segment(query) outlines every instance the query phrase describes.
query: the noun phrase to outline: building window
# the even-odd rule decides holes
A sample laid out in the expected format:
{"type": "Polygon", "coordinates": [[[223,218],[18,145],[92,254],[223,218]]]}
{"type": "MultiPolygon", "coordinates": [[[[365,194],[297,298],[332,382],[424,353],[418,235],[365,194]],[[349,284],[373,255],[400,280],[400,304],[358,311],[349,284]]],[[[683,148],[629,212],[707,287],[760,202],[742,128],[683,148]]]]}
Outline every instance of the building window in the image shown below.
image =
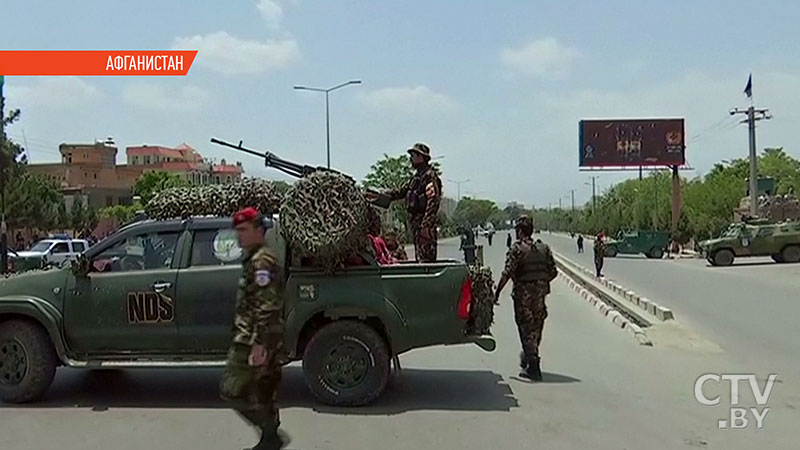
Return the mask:
{"type": "Polygon", "coordinates": [[[107,196],[106,199],[106,206],[108,207],[113,205],[113,197],[111,196],[107,196]]]}
{"type": "Polygon", "coordinates": [[[231,177],[229,174],[226,178],[226,183],[230,183],[231,181],[231,177]]]}
{"type": "Polygon", "coordinates": [[[94,173],[93,176],[93,177],[96,181],[97,177],[97,173],[94,173]]]}
{"type": "Polygon", "coordinates": [[[215,184],[220,184],[220,176],[218,175],[216,176],[215,177],[215,184]]]}
{"type": "Polygon", "coordinates": [[[67,163],[70,164],[72,163],[72,155],[73,154],[69,153],[67,159],[67,163]]]}
{"type": "Polygon", "coordinates": [[[150,161],[150,156],[148,155],[149,156],[145,156],[145,165],[149,165],[151,164],[150,161]]]}

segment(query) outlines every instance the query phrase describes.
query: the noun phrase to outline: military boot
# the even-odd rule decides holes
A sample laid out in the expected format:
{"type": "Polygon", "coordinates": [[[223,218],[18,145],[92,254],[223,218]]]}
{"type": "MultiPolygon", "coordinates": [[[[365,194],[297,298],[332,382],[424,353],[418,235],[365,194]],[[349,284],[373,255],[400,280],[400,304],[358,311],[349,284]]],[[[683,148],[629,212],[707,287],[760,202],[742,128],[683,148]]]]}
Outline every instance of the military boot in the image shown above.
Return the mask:
{"type": "Polygon", "coordinates": [[[540,367],[540,361],[538,358],[528,363],[527,367],[524,371],[519,374],[520,377],[528,379],[535,381],[542,381],[542,375],[540,367]]]}
{"type": "Polygon", "coordinates": [[[261,438],[257,445],[251,448],[243,450],[279,450],[284,448],[291,442],[291,438],[288,434],[281,430],[271,429],[264,429],[262,432],[261,438]]]}

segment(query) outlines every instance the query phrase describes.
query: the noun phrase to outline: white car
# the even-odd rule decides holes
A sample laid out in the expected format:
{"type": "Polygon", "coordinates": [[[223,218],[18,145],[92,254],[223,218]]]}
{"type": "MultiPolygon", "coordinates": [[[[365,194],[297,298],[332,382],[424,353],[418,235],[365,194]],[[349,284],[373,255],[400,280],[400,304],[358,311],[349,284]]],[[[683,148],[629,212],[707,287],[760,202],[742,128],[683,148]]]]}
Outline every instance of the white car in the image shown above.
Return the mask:
{"type": "Polygon", "coordinates": [[[90,247],[88,241],[80,239],[47,239],[37,242],[30,250],[17,252],[17,259],[37,259],[41,261],[42,265],[53,264],[59,265],[66,260],[73,260],[84,251],[90,247]]]}

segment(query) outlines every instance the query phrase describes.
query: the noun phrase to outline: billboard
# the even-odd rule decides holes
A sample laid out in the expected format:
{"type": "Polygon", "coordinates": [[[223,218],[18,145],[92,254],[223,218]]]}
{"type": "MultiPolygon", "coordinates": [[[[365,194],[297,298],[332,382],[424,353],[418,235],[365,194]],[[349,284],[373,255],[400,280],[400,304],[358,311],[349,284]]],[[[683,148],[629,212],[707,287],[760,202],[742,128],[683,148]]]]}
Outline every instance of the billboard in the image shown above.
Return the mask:
{"type": "Polygon", "coordinates": [[[579,167],[624,167],[685,165],[684,119],[639,119],[629,120],[625,119],[613,120],[580,120],[579,125],[579,167]]]}

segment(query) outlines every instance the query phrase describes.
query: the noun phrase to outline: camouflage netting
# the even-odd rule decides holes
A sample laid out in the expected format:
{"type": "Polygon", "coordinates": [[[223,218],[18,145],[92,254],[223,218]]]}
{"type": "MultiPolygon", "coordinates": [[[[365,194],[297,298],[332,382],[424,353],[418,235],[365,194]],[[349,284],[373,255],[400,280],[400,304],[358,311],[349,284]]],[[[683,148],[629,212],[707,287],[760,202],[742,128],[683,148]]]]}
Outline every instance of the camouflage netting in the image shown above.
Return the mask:
{"type": "MultiPolygon", "coordinates": [[[[759,196],[757,210],[758,217],[768,219],[773,221],[794,220],[800,220],[800,200],[793,194],[769,196],[759,196]]],[[[734,220],[738,221],[745,217],[749,216],[749,212],[750,200],[748,196],[741,199],[739,206],[736,210],[734,216],[734,220]]]]}
{"type": "Polygon", "coordinates": [[[313,173],[297,181],[286,194],[280,208],[280,218],[283,234],[290,247],[302,257],[312,257],[317,264],[331,271],[338,266],[350,255],[364,248],[367,228],[369,205],[363,193],[352,179],[339,173],[321,171],[313,173]]]}
{"type": "Polygon", "coordinates": [[[473,298],[470,311],[470,319],[468,323],[468,333],[474,335],[484,335],[491,334],[490,329],[494,322],[494,284],[491,269],[487,267],[480,267],[470,265],[469,269],[472,282],[473,298]]]}
{"type": "Polygon", "coordinates": [[[148,217],[158,220],[162,220],[174,218],[186,218],[192,216],[230,216],[238,210],[247,206],[252,206],[264,213],[277,212],[281,200],[280,195],[271,182],[264,180],[249,178],[238,182],[229,184],[167,189],[158,194],[145,205],[145,211],[148,217]]]}

